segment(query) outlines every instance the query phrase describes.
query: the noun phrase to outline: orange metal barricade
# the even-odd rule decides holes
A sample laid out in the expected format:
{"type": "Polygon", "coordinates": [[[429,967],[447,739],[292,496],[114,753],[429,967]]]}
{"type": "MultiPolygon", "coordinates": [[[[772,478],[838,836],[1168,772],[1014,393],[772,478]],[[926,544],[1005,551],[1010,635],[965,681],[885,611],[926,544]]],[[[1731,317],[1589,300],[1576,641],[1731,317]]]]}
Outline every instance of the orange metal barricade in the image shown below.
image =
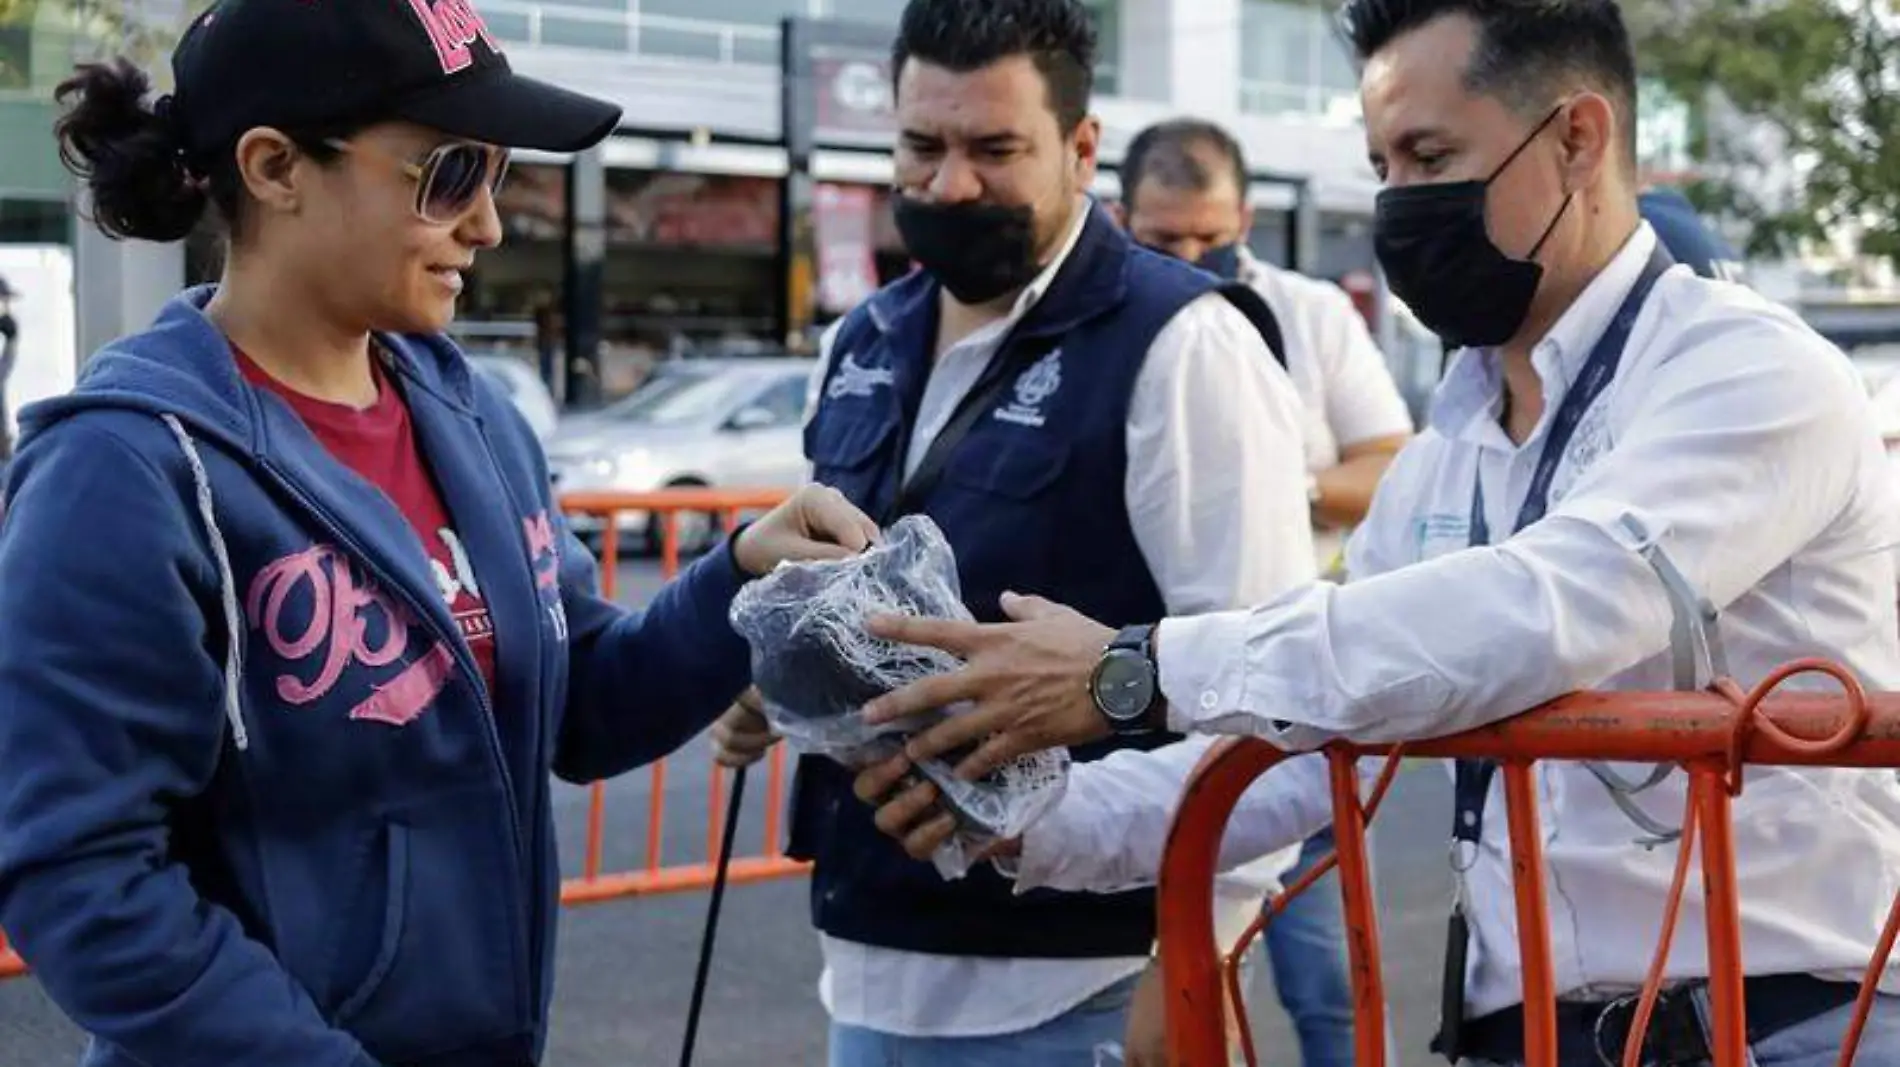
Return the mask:
{"type": "MultiPolygon", "coordinates": [[[[1679,763],[1689,774],[1688,806],[1668,911],[1624,1062],[1633,1065],[1658,992],[1696,841],[1700,840],[1709,948],[1712,1051],[1716,1067],[1741,1067],[1746,1061],[1739,913],[1730,807],[1745,763],[1876,768],[1900,767],[1900,693],[1865,694],[1847,670],[1822,660],[1788,664],[1747,694],[1726,678],[1706,692],[1580,693],[1511,719],[1454,737],[1400,746],[1331,745],[1327,751],[1335,817],[1336,857],[1286,888],[1224,961],[1213,928],[1213,883],[1225,824],[1247,786],[1287,755],[1260,740],[1238,738],[1215,746],[1192,779],[1173,826],[1160,874],[1161,963],[1167,987],[1169,1061],[1177,1067],[1223,1067],[1231,1061],[1223,991],[1239,1004],[1238,962],[1251,940],[1292,897],[1336,865],[1343,893],[1355,1013],[1356,1064],[1377,1067],[1386,1063],[1385,1008],[1365,830],[1403,757],[1486,758],[1500,763],[1508,815],[1524,992],[1527,1067],[1556,1067],[1556,1008],[1533,766],[1538,759],[1679,763]],[[1804,673],[1826,673],[1842,685],[1844,694],[1774,692],[1788,677],[1804,673]],[[1388,763],[1368,799],[1360,801],[1357,760],[1383,754],[1388,763]]],[[[1850,1063],[1880,975],[1900,929],[1900,900],[1896,900],[1866,976],[1840,1061],[1850,1063]]],[[[1244,1050],[1249,1064],[1256,1063],[1250,1040],[1244,1050]]]]}
{"type": "Polygon", "coordinates": [[[21,976],[27,973],[27,968],[16,952],[11,949],[5,936],[4,932],[0,932],[0,979],[7,979],[21,976]]]}
{"type": "MultiPolygon", "coordinates": [[[[582,873],[563,882],[562,903],[572,905],[592,903],[629,896],[701,889],[712,886],[723,832],[726,779],[722,768],[714,766],[709,783],[706,859],[683,865],[665,865],[662,859],[667,762],[662,760],[649,767],[650,784],[644,862],[638,869],[612,872],[602,871],[606,821],[606,792],[603,783],[591,786],[582,873]]],[[[769,510],[788,498],[787,490],[682,488],[643,493],[579,492],[562,495],[559,505],[569,515],[590,515],[604,520],[600,557],[602,593],[611,599],[617,594],[618,518],[628,512],[645,512],[662,525],[662,573],[668,580],[677,575],[680,563],[678,516],[684,513],[718,515],[730,531],[743,513],[769,510]]],[[[809,865],[784,857],[780,840],[787,786],[784,747],[779,745],[768,757],[762,850],[754,855],[736,852],[728,871],[728,881],[739,884],[803,874],[809,865]]]]}

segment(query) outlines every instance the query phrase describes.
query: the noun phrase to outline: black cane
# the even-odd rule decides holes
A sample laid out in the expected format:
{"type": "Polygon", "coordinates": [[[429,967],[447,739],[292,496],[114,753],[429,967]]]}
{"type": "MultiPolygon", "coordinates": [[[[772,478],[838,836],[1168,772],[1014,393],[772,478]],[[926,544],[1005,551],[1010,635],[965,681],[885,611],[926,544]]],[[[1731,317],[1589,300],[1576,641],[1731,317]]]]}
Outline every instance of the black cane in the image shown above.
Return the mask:
{"type": "Polygon", "coordinates": [[[687,1027],[680,1059],[680,1067],[691,1067],[719,918],[739,821],[746,777],[746,767],[735,769],[727,808],[724,831],[721,843],[688,1013],[687,1027]]]}

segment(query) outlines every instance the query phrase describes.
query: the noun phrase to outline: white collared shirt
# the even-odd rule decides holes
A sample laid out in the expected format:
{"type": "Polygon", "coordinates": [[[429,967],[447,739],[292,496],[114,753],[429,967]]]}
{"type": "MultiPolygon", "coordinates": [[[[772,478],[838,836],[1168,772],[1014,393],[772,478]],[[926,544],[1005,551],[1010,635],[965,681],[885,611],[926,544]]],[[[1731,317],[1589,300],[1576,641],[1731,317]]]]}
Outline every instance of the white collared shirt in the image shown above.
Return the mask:
{"type": "Polygon", "coordinates": [[[1411,435],[1415,427],[1392,375],[1365,322],[1346,292],[1337,285],[1262,262],[1242,245],[1238,280],[1262,295],[1279,322],[1287,350],[1288,370],[1304,405],[1308,471],[1319,472],[1338,466],[1343,449],[1383,437],[1411,435]]]}
{"type": "MultiPolygon", "coordinates": [[[[1316,576],[1301,457],[1301,408],[1297,392],[1249,321],[1221,296],[1211,294],[1189,304],[1157,334],[1133,389],[1126,433],[1128,461],[1124,494],[1135,536],[1171,614],[1192,614],[1256,602],[1312,580],[1316,576]]],[[[1145,967],[1148,957],[1093,959],[997,959],[916,953],[822,937],[826,966],[820,997],[836,1022],[911,1037],[976,1037],[1021,1032],[1042,1025],[1145,967]]],[[[1079,239],[1090,205],[1086,202],[1058,255],[1024,291],[1007,318],[983,327],[938,355],[925,388],[904,470],[913,472],[1011,329],[1044,294],[1079,239]]],[[[1217,921],[1235,940],[1297,854],[1296,844],[1222,879],[1217,921]]],[[[824,336],[814,389],[830,359],[835,328],[824,336]]]]}
{"type": "MultiPolygon", "coordinates": [[[[1845,357],[1789,313],[1746,290],[1674,269],[1662,276],[1635,322],[1616,377],[1574,433],[1552,485],[1548,516],[1508,538],[1558,405],[1648,259],[1656,238],[1645,224],[1533,351],[1546,394],[1545,417],[1522,447],[1498,427],[1503,390],[1492,353],[1461,352],[1436,396],[1429,428],[1396,459],[1350,548],[1348,585],[1313,584],[1249,610],[1164,622],[1160,636],[1161,678],[1176,729],[1257,735],[1298,752],[1337,738],[1373,743],[1450,734],[1503,718],[1573,690],[1670,689],[1670,601],[1622,520],[1632,517],[1719,610],[1730,670],[1745,688],[1790,659],[1817,654],[1842,660],[1874,691],[1900,688],[1893,553],[1900,505],[1864,393],[1845,357]],[[1482,476],[1493,546],[1468,548],[1474,479],[1482,476]]],[[[1753,767],[1733,810],[1746,967],[1750,973],[1808,972],[1854,980],[1867,963],[1900,880],[1900,787],[1891,771],[1753,767]]],[[[1567,995],[1603,995],[1640,987],[1656,945],[1676,849],[1637,847],[1638,830],[1580,764],[1540,763],[1537,771],[1557,989],[1567,995]]],[[[1190,759],[1174,755],[1080,770],[1060,808],[1026,838],[1018,885],[1117,888],[1152,877],[1190,759]]],[[[1518,1003],[1522,993],[1502,787],[1489,794],[1477,863],[1467,874],[1474,942],[1465,991],[1470,1011],[1482,1014],[1518,1003]]],[[[1224,847],[1230,861],[1297,839],[1326,818],[1325,769],[1311,754],[1275,767],[1242,801],[1224,847]]],[[[1671,978],[1707,973],[1700,895],[1688,893],[1668,966],[1671,978]]],[[[1655,819],[1674,826],[1683,812],[1686,778],[1678,773],[1637,800],[1655,819]]]]}

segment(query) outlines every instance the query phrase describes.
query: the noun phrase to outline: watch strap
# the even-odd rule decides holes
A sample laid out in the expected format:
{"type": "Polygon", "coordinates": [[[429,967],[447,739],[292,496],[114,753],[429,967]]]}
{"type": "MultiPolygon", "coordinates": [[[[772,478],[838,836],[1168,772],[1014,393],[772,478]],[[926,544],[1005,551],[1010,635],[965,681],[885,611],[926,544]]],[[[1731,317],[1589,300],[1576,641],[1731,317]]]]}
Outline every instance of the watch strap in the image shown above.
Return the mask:
{"type": "Polygon", "coordinates": [[[1138,653],[1148,664],[1154,685],[1149,704],[1139,715],[1127,720],[1110,719],[1114,732],[1124,735],[1145,734],[1161,730],[1165,725],[1165,701],[1159,685],[1159,668],[1154,649],[1154,637],[1157,627],[1153,624],[1139,624],[1126,627],[1120,631],[1105,651],[1130,651],[1138,653]]]}

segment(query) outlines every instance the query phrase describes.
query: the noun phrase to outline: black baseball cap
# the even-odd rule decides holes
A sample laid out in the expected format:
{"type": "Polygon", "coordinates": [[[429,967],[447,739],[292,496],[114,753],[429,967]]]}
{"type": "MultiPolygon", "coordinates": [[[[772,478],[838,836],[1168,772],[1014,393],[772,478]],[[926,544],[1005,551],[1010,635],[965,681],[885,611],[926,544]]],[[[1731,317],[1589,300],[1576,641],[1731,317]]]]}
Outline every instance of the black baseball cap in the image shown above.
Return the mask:
{"type": "Polygon", "coordinates": [[[192,158],[202,160],[227,150],[245,131],[262,126],[295,129],[392,119],[405,119],[454,136],[508,147],[566,152],[589,148],[613,132],[622,112],[616,105],[515,74],[471,0],[220,0],[192,22],[173,53],[173,114],[192,158]]]}

